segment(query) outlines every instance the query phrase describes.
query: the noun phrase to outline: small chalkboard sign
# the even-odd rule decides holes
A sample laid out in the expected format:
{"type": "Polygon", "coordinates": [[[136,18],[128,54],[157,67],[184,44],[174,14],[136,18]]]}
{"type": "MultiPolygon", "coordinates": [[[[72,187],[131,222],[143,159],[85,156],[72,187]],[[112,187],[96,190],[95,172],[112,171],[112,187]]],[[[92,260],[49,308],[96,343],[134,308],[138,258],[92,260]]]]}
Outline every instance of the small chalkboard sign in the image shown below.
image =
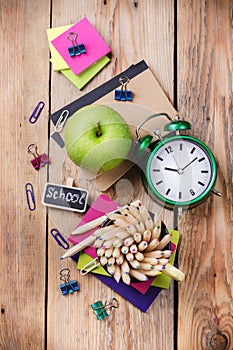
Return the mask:
{"type": "Polygon", "coordinates": [[[86,190],[74,187],[65,186],[57,184],[50,183],[46,183],[44,189],[42,200],[43,205],[61,209],[79,212],[83,213],[86,209],[87,203],[88,193],[86,190]]]}

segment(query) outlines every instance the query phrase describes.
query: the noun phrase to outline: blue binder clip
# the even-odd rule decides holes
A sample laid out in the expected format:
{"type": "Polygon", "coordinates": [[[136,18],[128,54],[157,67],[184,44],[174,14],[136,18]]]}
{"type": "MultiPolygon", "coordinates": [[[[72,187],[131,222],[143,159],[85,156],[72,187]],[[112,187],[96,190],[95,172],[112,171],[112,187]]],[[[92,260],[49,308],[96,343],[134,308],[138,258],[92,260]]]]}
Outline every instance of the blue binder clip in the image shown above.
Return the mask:
{"type": "Polygon", "coordinates": [[[71,41],[72,43],[72,47],[69,47],[68,50],[70,57],[72,57],[80,55],[84,53],[86,53],[86,49],[84,45],[85,44],[78,44],[77,41],[78,34],[74,32],[70,32],[67,36],[67,39],[71,41]]]}
{"type": "Polygon", "coordinates": [[[104,305],[102,302],[103,301],[98,301],[92,304],[91,306],[98,320],[100,320],[104,319],[109,316],[107,310],[111,311],[114,308],[118,308],[119,306],[118,300],[116,298],[112,298],[109,302],[109,304],[108,305],[106,301],[104,305]]]}
{"type": "Polygon", "coordinates": [[[132,101],[133,96],[132,91],[128,90],[127,89],[127,84],[129,83],[130,79],[128,77],[124,76],[119,78],[119,82],[121,85],[121,89],[119,90],[115,90],[115,100],[126,101],[132,101]]]}
{"type": "Polygon", "coordinates": [[[61,284],[60,285],[60,289],[62,293],[62,295],[72,294],[77,291],[79,291],[79,287],[76,280],[74,280],[70,281],[70,271],[68,268],[64,268],[60,270],[60,280],[61,280],[65,283],[61,284]]]}

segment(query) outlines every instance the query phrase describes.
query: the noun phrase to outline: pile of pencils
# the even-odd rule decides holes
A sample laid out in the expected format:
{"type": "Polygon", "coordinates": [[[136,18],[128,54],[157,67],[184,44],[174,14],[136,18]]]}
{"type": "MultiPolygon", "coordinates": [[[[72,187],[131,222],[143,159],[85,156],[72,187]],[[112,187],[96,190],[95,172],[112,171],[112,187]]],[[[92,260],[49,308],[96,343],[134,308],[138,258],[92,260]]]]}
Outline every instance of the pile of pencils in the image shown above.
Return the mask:
{"type": "Polygon", "coordinates": [[[161,227],[163,223],[154,216],[154,220],[145,206],[144,206],[140,200],[127,205],[115,212],[106,214],[111,224],[97,229],[93,234],[74,247],[76,253],[82,250],[88,246],[93,245],[97,250],[97,255],[101,265],[105,267],[109,274],[112,275],[117,282],[121,280],[128,285],[135,279],[138,281],[144,281],[157,276],[163,273],[179,281],[184,280],[184,273],[173,266],[168,262],[173,252],[168,248],[173,235],[166,230],[166,234],[162,233],[161,227]]]}

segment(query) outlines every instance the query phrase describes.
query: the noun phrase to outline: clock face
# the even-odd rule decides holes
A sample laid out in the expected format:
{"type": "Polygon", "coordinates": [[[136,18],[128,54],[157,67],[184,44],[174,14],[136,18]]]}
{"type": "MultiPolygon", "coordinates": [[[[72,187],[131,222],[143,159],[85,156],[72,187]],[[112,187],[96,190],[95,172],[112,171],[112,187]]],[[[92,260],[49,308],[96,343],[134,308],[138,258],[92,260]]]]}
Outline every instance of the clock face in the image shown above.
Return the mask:
{"type": "Polygon", "coordinates": [[[216,179],[216,163],[212,153],[205,144],[198,140],[189,136],[175,136],[164,140],[157,145],[150,156],[147,166],[147,174],[146,174],[149,185],[155,195],[161,200],[170,205],[178,205],[182,206],[186,205],[190,205],[198,202],[205,198],[213,187],[216,179]]]}

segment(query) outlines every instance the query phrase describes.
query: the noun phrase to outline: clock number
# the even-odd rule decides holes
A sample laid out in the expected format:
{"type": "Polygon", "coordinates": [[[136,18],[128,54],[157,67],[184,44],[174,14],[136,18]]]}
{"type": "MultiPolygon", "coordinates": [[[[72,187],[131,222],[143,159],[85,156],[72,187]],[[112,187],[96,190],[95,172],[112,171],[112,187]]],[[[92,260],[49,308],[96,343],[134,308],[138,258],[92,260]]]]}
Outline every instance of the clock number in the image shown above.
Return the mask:
{"type": "Polygon", "coordinates": [[[193,197],[195,194],[196,193],[192,190],[194,189],[190,189],[190,192],[193,197]]]}
{"type": "Polygon", "coordinates": [[[165,149],[165,151],[169,154],[173,152],[173,150],[171,146],[167,146],[165,149]]]}

